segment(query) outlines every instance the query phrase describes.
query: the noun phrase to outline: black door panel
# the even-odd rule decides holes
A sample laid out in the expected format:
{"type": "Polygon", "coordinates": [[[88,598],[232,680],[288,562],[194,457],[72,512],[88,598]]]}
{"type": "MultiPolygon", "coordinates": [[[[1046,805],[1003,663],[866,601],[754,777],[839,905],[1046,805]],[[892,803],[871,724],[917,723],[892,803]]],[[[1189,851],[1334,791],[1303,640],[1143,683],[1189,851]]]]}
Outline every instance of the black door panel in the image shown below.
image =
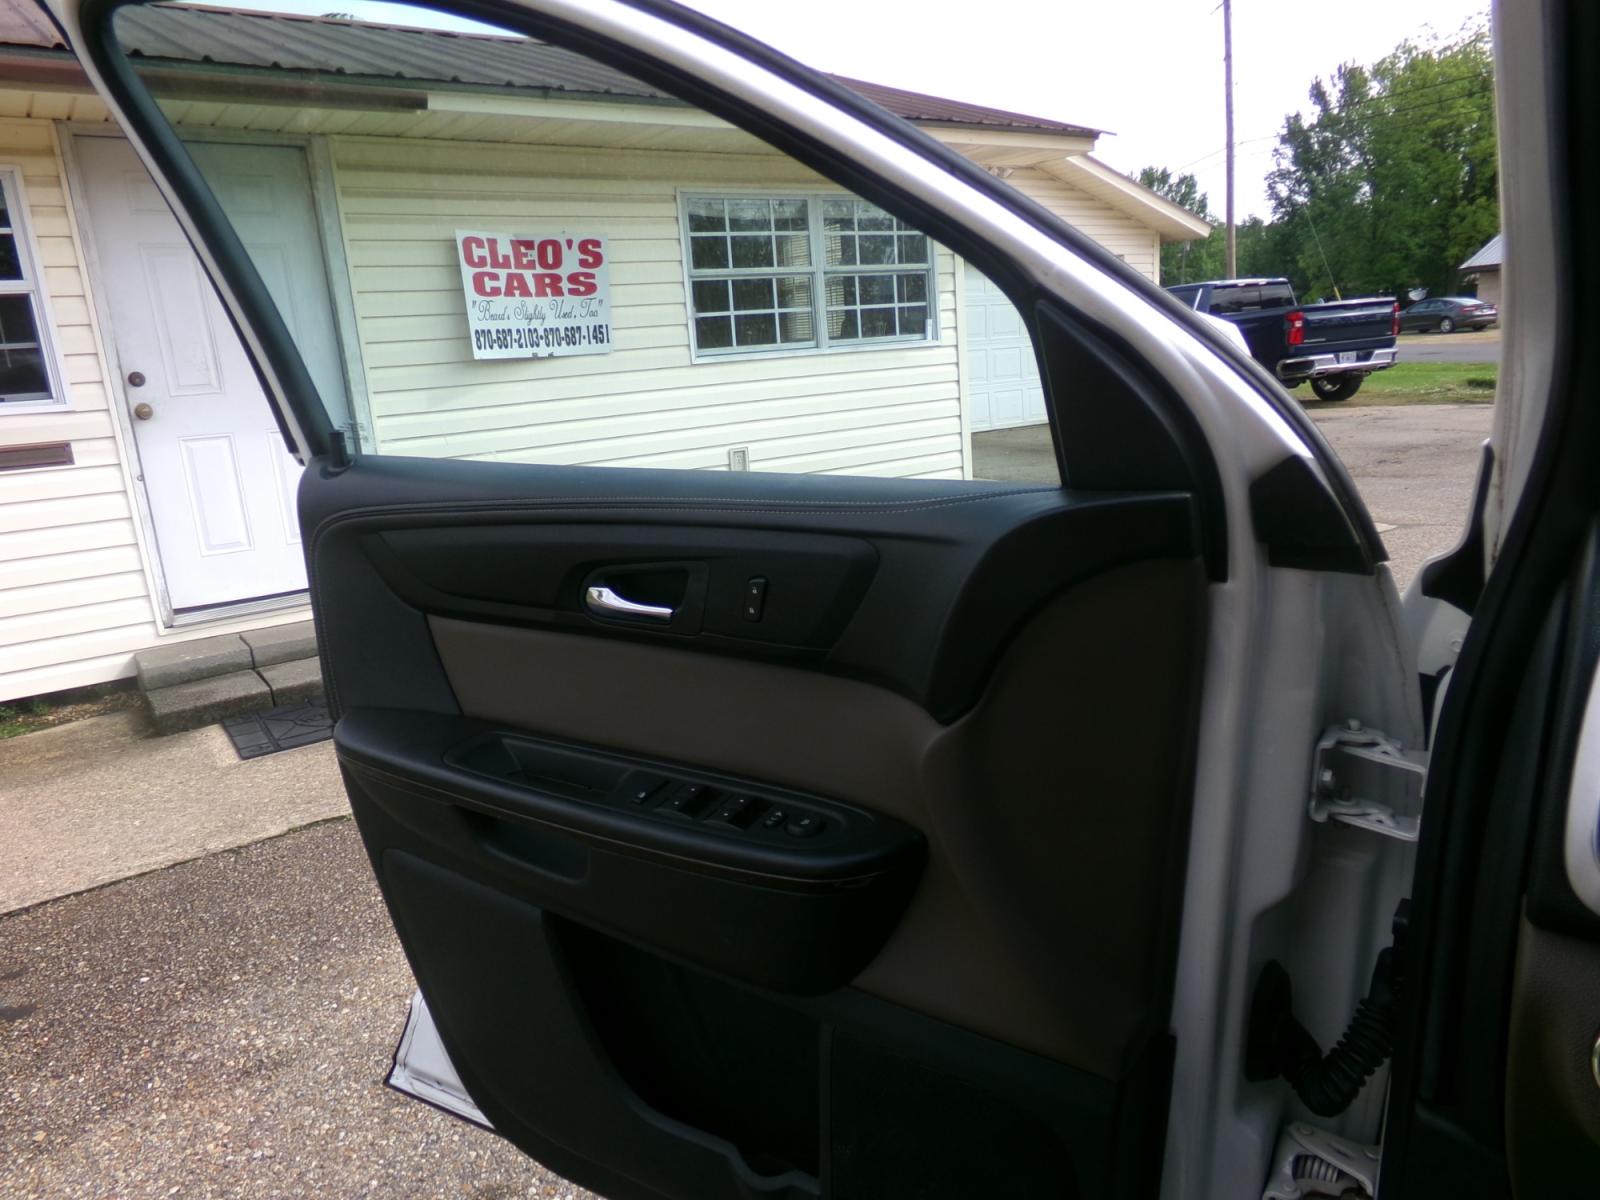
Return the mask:
{"type": "Polygon", "coordinates": [[[552,1165],[615,1195],[653,1195],[650,1180],[673,1179],[679,1196],[894,1195],[889,1147],[958,1116],[975,1134],[923,1148],[928,1196],[969,1195],[984,1155],[1005,1144],[1021,1195],[1139,1195],[1164,1109],[1167,1031],[1205,583],[1189,496],[773,476],[716,477],[367,459],[341,472],[314,466],[302,482],[301,508],[347,786],[373,862],[436,1022],[472,1093],[500,1130],[552,1165]],[[598,619],[583,603],[595,580],[681,608],[699,598],[694,623],[675,627],[598,619]],[[747,622],[738,607],[751,577],[767,581],[762,622],[747,622]],[[772,641],[743,635],[748,623],[775,630],[772,641]]]}
{"type": "MultiPolygon", "coordinates": [[[[693,637],[697,649],[792,660],[888,686],[947,722],[971,708],[995,657],[1029,614],[1067,586],[1124,563],[1195,555],[1198,537],[1192,499],[1187,493],[1077,494],[1053,488],[827,477],[595,470],[369,457],[339,473],[314,464],[302,480],[300,505],[313,591],[331,655],[345,654],[343,633],[370,629],[376,593],[430,614],[674,643],[693,637]],[[598,572],[628,561],[707,572],[693,626],[601,621],[583,607],[583,592],[598,572]],[[767,581],[762,620],[743,619],[746,585],[756,577],[767,581]]],[[[335,705],[386,708],[387,672],[363,672],[355,662],[330,664],[335,705]]]]}

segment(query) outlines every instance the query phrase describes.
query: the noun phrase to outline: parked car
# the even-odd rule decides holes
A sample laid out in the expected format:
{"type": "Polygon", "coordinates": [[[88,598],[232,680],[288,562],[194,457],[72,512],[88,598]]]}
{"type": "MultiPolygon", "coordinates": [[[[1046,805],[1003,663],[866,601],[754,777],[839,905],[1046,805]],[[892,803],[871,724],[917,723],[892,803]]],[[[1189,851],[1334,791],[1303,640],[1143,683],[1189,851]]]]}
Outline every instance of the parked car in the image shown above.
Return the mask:
{"type": "Polygon", "coordinates": [[[1398,306],[1386,299],[1355,299],[1300,305],[1286,278],[1220,280],[1172,286],[1166,289],[1196,311],[1240,326],[1253,357],[1291,388],[1308,382],[1318,400],[1342,401],[1356,394],[1367,375],[1394,365],[1398,306]]]}
{"type": "Polygon", "coordinates": [[[1448,334],[1459,329],[1481,329],[1496,324],[1499,316],[1497,306],[1469,297],[1441,297],[1423,300],[1403,310],[1400,315],[1400,327],[1402,331],[1435,331],[1448,334]]]}
{"type": "MultiPolygon", "coordinates": [[[[410,57],[332,20],[320,39],[258,32],[261,61],[309,64],[292,84],[261,70],[206,74],[118,44],[130,8],[96,0],[47,0],[160,189],[131,174],[125,194],[180,218],[247,347],[278,430],[304,468],[282,494],[304,544],[339,762],[358,829],[423,998],[395,1064],[410,1086],[604,1196],[679,1200],[987,1197],[1570,1197],[1600,1179],[1600,699],[1596,363],[1582,351],[1580,284],[1600,273],[1600,243],[1582,221],[1600,148],[1600,26],[1581,0],[1502,0],[1494,26],[1508,236],[1550,269],[1507,280],[1534,336],[1507,339],[1493,439],[1464,540],[1399,597],[1370,511],[1309,415],[1193,311],[1237,302],[1279,379],[1361,376],[1394,361],[1381,304],[1295,306],[1276,280],[1209,283],[1180,303],[1025,194],[843,86],[697,13],[661,0],[435,0],[434,9],[511,26],[512,37],[448,32],[499,86],[531,64],[557,81],[466,106],[453,91],[396,88],[410,57]],[[384,334],[370,400],[434,440],[358,446],[330,402],[347,376],[316,366],[337,338],[280,301],[287,261],[261,236],[276,180],[234,172],[215,189],[170,121],[209,108],[218,140],[272,112],[276,138],[332,162],[326,204],[364,274],[350,312],[384,334]],[[1038,358],[1062,486],[975,481],[956,454],[926,453],[882,479],[873,432],[931,393],[927,440],[960,425],[954,326],[974,264],[1014,306],[984,303],[1038,358]],[[731,403],[753,408],[726,440],[756,448],[776,414],[802,413],[811,442],[766,470],[731,470],[732,447],[694,439],[731,403]],[[550,453],[528,424],[551,410],[620,442],[618,466],[550,453]],[[489,170],[432,132],[466,118],[498,155],[489,170]],[[847,375],[858,402],[845,416],[815,409],[820,385],[847,375]],[[675,189],[662,164],[687,144],[699,154],[693,188],[675,189]],[[616,409],[644,389],[651,418],[620,428],[616,409]],[[704,321],[718,354],[693,356],[688,321],[704,321]]],[[[269,445],[192,439],[189,470],[221,487],[269,445]]],[[[185,401],[210,403],[213,362],[195,358],[185,401]]],[[[323,1094],[330,1128],[360,1110],[323,1094]]]]}

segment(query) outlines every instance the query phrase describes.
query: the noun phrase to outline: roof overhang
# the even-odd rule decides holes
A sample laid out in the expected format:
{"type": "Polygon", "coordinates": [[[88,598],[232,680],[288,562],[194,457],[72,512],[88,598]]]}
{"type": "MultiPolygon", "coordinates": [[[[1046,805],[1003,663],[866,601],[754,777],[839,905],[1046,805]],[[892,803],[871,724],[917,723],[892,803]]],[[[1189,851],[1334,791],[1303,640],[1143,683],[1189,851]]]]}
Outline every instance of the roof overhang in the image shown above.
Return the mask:
{"type": "Polygon", "coordinates": [[[1155,230],[1164,242],[1181,242],[1207,238],[1213,230],[1212,224],[1086,154],[1039,163],[1041,170],[1087,193],[1155,230]]]}
{"type": "Polygon", "coordinates": [[[920,122],[915,122],[922,130],[966,157],[986,167],[1017,168],[1038,166],[1054,159],[1086,154],[1093,149],[1096,140],[1093,136],[999,129],[983,126],[920,122]]]}

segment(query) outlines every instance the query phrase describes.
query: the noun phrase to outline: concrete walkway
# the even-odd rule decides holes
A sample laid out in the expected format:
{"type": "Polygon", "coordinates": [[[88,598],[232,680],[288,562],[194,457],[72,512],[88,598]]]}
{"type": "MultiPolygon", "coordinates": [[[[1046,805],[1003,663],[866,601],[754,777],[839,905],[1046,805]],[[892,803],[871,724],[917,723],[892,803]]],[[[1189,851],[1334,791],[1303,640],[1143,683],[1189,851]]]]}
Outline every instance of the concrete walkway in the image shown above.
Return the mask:
{"type": "Polygon", "coordinates": [[[146,737],[141,713],[113,713],[0,742],[0,812],[7,834],[0,842],[0,912],[7,912],[226,849],[238,847],[349,811],[329,742],[246,761],[239,760],[225,733],[216,725],[162,738],[146,737]]]}

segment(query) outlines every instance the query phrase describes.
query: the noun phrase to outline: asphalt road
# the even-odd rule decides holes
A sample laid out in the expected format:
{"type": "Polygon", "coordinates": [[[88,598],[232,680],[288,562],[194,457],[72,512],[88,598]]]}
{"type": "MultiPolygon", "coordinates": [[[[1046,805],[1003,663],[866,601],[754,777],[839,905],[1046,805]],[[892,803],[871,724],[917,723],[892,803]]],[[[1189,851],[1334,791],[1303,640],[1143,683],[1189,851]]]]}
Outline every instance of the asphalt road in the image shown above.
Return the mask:
{"type": "MultiPolygon", "coordinates": [[[[579,1198],[589,1194],[541,1169],[495,1136],[388,1090],[383,1083],[414,984],[376,889],[353,823],[345,818],[52,902],[0,919],[0,1195],[10,1200],[153,1200],[166,1197],[327,1198],[361,1197],[488,1200],[579,1198]]],[[[329,763],[326,787],[339,786],[329,763]]]]}
{"type": "MultiPolygon", "coordinates": [[[[10,1200],[347,1197],[579,1198],[588,1194],[538,1167],[495,1137],[383,1087],[413,984],[350,820],[337,819],[251,845],[199,858],[0,917],[0,1195],[10,1200]]],[[[1478,444],[1488,431],[1489,406],[1317,409],[1316,419],[1348,463],[1382,528],[1403,582],[1426,555],[1453,544],[1470,491],[1478,444]]],[[[338,783],[323,745],[238,765],[219,805],[255,770],[295,790],[307,812],[338,803],[338,783]]],[[[980,462],[1013,478],[1051,477],[1047,439],[1036,429],[979,436],[980,462]]],[[[114,804],[99,791],[72,789],[73,763],[61,762],[61,791],[78,797],[81,837],[95,830],[89,806],[114,804]]],[[[144,779],[130,766],[128,786],[146,797],[168,795],[172,780],[144,779]]],[[[81,868],[85,886],[100,879],[90,864],[81,868]]],[[[210,753],[200,737],[185,756],[210,753]]]]}
{"type": "Polygon", "coordinates": [[[1489,330],[1454,333],[1449,335],[1434,333],[1403,335],[1399,341],[1399,362],[1498,363],[1500,355],[1500,329],[1489,330]]]}

